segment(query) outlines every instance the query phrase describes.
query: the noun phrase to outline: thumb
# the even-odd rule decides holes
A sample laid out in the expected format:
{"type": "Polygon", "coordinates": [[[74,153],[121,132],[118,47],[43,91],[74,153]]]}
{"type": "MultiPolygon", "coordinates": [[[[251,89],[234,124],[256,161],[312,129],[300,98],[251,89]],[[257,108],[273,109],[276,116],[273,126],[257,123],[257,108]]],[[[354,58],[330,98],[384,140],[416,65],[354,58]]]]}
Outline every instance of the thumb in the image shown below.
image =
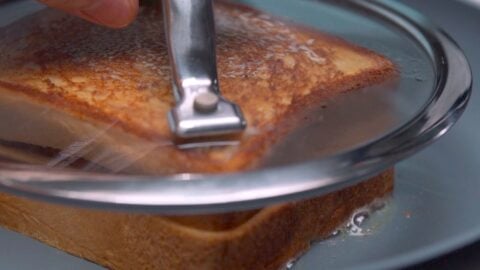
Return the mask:
{"type": "Polygon", "coordinates": [[[54,7],[83,18],[92,22],[115,28],[125,27],[134,20],[138,11],[138,0],[39,0],[49,6],[54,7]]]}

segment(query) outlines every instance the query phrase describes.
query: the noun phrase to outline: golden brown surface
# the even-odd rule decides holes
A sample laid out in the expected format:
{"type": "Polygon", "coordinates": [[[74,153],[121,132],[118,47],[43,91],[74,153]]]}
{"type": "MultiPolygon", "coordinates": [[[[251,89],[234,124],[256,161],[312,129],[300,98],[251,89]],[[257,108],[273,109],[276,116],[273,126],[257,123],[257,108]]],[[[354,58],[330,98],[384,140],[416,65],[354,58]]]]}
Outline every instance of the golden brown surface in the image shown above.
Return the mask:
{"type": "Polygon", "coordinates": [[[176,269],[241,270],[262,269],[275,270],[302,251],[307,249],[312,240],[326,237],[351,215],[355,209],[390,193],[393,187],[393,172],[390,171],[368,181],[349,188],[307,201],[264,208],[243,222],[231,227],[208,222],[224,215],[204,217],[180,217],[172,218],[150,215],[123,214],[100,211],[79,209],[36,202],[0,194],[0,224],[10,229],[30,236],[48,244],[112,269],[176,269]],[[191,222],[196,219],[197,225],[180,225],[187,220],[191,222]]]}
{"type": "MultiPolygon", "coordinates": [[[[248,130],[242,137],[238,146],[207,150],[181,151],[172,146],[173,139],[167,126],[166,116],[173,103],[167,54],[163,37],[163,25],[157,14],[144,9],[136,23],[124,30],[111,30],[97,26],[51,11],[45,11],[0,31],[0,90],[7,95],[20,95],[31,104],[42,104],[51,110],[55,109],[94,124],[103,132],[106,127],[135,135],[157,145],[148,148],[160,162],[149,166],[160,172],[215,172],[234,171],[254,167],[275,141],[279,140],[290,127],[285,122],[286,118],[340,93],[385,80],[394,70],[393,65],[386,59],[374,53],[329,36],[284,23],[269,16],[246,8],[233,8],[228,4],[217,2],[216,7],[219,80],[223,95],[241,106],[249,124],[248,130]]],[[[54,148],[64,148],[56,145],[45,145],[54,148]]]]}
{"type": "MultiPolygon", "coordinates": [[[[108,169],[141,172],[227,172],[255,167],[274,143],[293,127],[286,120],[343,92],[384,81],[394,73],[394,67],[388,60],[374,53],[329,36],[287,24],[255,11],[218,2],[216,6],[218,55],[220,85],[224,95],[241,106],[249,125],[238,146],[188,151],[177,149],[167,127],[166,115],[173,103],[170,88],[170,77],[161,23],[156,14],[143,10],[136,23],[124,30],[108,30],[53,11],[43,11],[0,31],[0,115],[12,115],[0,122],[0,152],[30,162],[46,162],[53,167],[69,166],[83,158],[108,169]],[[35,150],[35,155],[26,155],[12,144],[35,150]],[[57,157],[46,157],[45,153],[58,153],[57,157]]],[[[312,200],[269,207],[260,210],[216,215],[171,217],[115,213],[58,206],[18,198],[0,194],[0,224],[76,255],[114,269],[275,269],[306,248],[312,240],[327,236],[357,208],[390,193],[393,186],[393,171],[388,172],[361,184],[312,200]]]]}

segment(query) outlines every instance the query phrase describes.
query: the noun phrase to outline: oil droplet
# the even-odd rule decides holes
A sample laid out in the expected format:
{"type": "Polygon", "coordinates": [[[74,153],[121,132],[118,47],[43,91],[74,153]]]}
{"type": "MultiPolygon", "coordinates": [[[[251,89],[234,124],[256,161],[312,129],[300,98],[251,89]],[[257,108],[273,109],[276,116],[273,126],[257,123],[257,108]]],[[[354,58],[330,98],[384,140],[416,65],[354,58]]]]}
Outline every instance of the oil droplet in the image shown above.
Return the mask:
{"type": "Polygon", "coordinates": [[[367,222],[373,214],[383,209],[386,205],[386,201],[383,199],[379,199],[372,202],[372,203],[362,208],[361,208],[354,212],[350,219],[346,224],[341,231],[344,231],[347,235],[352,236],[366,236],[371,234],[372,230],[371,226],[367,224],[367,222]]]}
{"type": "Polygon", "coordinates": [[[341,231],[338,229],[334,231],[333,231],[330,237],[335,237],[340,235],[341,231]]]}
{"type": "Polygon", "coordinates": [[[364,223],[366,219],[368,219],[370,215],[369,214],[367,211],[362,211],[354,215],[353,220],[353,224],[359,227],[364,223]]]}
{"type": "Polygon", "coordinates": [[[293,258],[295,259],[292,259],[286,263],[284,267],[279,270],[293,270],[297,261],[298,261],[298,258],[293,258]]]}

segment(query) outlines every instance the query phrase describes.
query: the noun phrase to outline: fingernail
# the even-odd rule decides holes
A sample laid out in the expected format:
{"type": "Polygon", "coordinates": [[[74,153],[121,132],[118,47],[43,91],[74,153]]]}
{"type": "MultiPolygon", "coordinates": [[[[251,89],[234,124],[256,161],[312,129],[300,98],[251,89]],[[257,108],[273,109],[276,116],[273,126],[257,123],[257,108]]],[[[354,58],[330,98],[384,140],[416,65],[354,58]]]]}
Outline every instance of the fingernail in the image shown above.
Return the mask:
{"type": "Polygon", "coordinates": [[[79,15],[91,21],[108,26],[116,28],[124,27],[131,23],[135,17],[138,10],[138,0],[97,0],[91,5],[82,9],[79,15]]]}

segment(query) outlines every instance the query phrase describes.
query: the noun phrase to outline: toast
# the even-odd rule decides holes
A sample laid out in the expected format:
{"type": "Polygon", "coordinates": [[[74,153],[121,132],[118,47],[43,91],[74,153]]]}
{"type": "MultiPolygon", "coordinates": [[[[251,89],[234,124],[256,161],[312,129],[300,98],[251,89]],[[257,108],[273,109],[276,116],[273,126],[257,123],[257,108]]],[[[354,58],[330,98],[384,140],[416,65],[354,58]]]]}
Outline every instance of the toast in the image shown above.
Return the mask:
{"type": "MultiPolygon", "coordinates": [[[[396,74],[394,65],[386,58],[333,37],[275,19],[258,11],[220,1],[215,3],[219,80],[223,96],[240,105],[249,124],[247,131],[239,137],[224,138],[230,146],[184,150],[169,131],[166,116],[174,102],[171,93],[170,72],[160,16],[152,10],[142,10],[137,21],[125,30],[109,30],[50,10],[42,11],[0,30],[0,115],[12,115],[0,121],[0,152],[9,154],[12,159],[55,167],[76,167],[83,170],[102,170],[113,172],[163,174],[187,172],[224,173],[257,168],[272,147],[294,128],[298,118],[309,109],[345,92],[384,81],[396,74]]],[[[363,183],[312,200],[284,204],[251,211],[201,216],[165,216],[132,214],[82,209],[27,200],[4,194],[0,195],[0,224],[76,255],[113,269],[276,269],[309,246],[312,240],[326,237],[358,208],[390,193],[393,187],[393,171],[388,171],[363,183]]]]}
{"type": "Polygon", "coordinates": [[[152,10],[144,9],[132,26],[122,30],[112,30],[93,25],[54,11],[44,11],[3,29],[0,36],[0,85],[1,109],[13,116],[0,124],[2,141],[14,141],[43,147],[63,150],[50,166],[59,166],[79,158],[85,158],[110,170],[139,173],[232,172],[254,168],[259,165],[271,147],[291,129],[301,113],[325,100],[350,90],[384,81],[395,73],[394,65],[386,58],[333,37],[277,20],[265,14],[240,6],[217,2],[215,12],[217,24],[217,46],[219,81],[223,96],[241,106],[249,126],[241,137],[225,140],[235,145],[210,149],[181,150],[169,130],[166,116],[174,102],[171,91],[170,70],[160,16],[152,10]]]}

